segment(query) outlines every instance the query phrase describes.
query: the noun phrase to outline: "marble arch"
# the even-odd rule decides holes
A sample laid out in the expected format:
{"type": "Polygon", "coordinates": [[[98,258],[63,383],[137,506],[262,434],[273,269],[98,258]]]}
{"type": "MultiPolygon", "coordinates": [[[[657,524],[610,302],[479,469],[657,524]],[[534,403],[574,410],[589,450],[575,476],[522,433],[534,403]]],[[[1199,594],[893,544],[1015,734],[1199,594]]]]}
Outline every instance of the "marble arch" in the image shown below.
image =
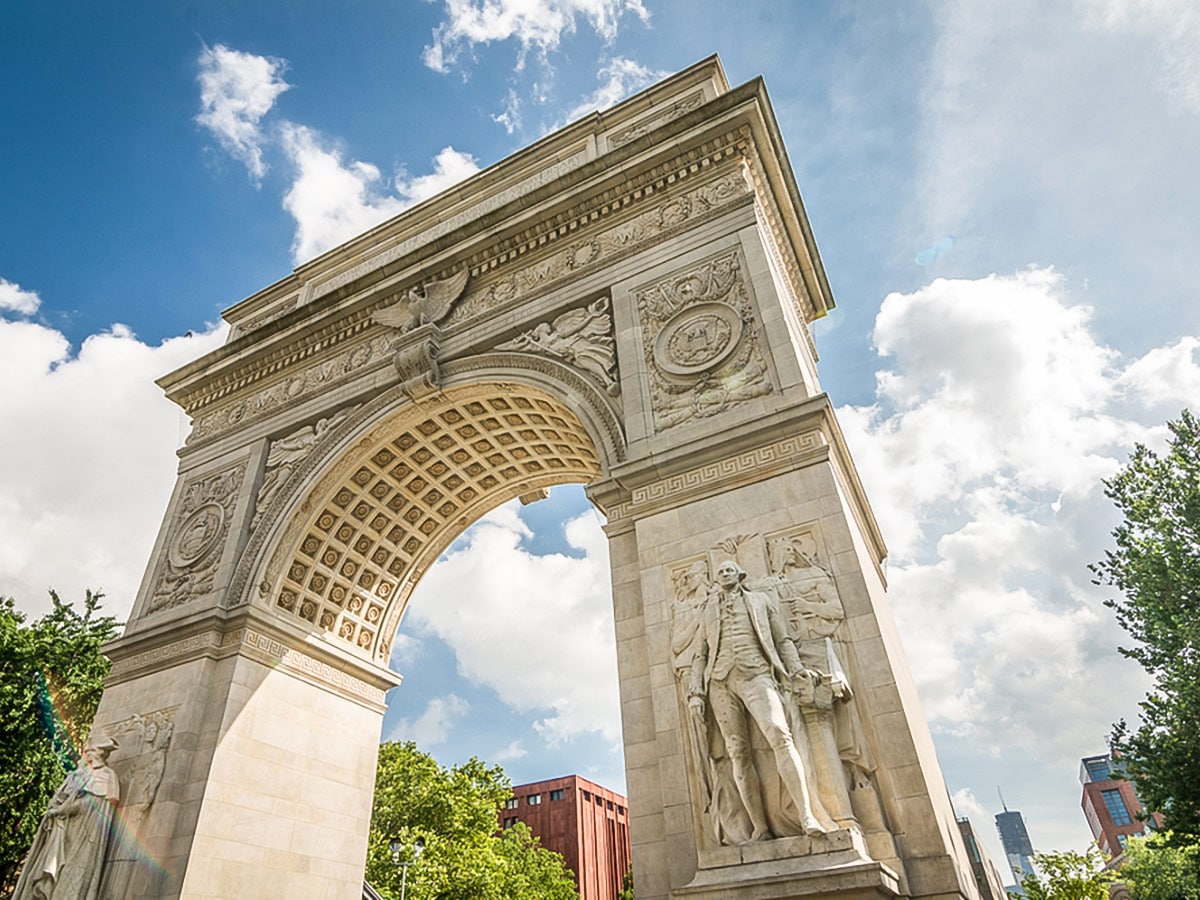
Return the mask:
{"type": "Polygon", "coordinates": [[[125,634],[106,648],[113,663],[94,726],[121,744],[108,761],[122,781],[121,834],[107,857],[103,895],[115,898],[359,897],[384,696],[400,682],[387,653],[411,590],[438,554],[483,511],[512,496],[534,501],[547,486],[580,481],[607,519],[631,832],[639,898],[974,898],[978,895],[885,593],[885,547],[819,377],[809,325],[834,303],[762,80],[731,88],[714,56],[604,112],[589,116],[314,260],[225,312],[231,333],[225,346],[159,382],[193,420],[173,493],[125,634]]]}

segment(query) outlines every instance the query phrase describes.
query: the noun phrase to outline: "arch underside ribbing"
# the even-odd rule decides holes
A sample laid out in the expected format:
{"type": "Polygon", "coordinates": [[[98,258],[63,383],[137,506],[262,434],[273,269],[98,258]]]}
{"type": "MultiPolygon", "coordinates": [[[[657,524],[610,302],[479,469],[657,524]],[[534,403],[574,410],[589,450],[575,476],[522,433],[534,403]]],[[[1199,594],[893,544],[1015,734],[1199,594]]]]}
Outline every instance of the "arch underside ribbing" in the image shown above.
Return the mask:
{"type": "Polygon", "coordinates": [[[603,470],[596,446],[579,417],[551,394],[524,384],[465,384],[387,415],[339,457],[291,514],[292,521],[271,553],[266,600],[279,617],[318,632],[356,654],[385,662],[405,603],[421,574],[460,533],[486,511],[510,499],[557,484],[594,481],[603,470]]]}

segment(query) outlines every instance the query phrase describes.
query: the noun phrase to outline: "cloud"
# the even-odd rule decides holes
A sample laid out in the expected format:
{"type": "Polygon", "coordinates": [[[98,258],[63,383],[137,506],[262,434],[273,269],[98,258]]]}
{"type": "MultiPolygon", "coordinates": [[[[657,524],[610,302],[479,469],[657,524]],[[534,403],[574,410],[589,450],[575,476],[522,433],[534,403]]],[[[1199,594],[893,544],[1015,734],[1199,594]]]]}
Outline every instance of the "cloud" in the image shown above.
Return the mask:
{"type": "Polygon", "coordinates": [[[478,164],[471,155],[457,151],[452,147],[447,146],[440,151],[434,159],[434,168],[431,174],[410,178],[398,177],[396,183],[396,191],[403,199],[406,205],[413,205],[436,195],[471,176],[479,170],[478,164]]]}
{"type": "Polygon", "coordinates": [[[386,740],[415,741],[422,749],[445,743],[452,729],[470,710],[469,702],[451,693],[430,700],[422,714],[414,720],[400,719],[386,740]]]}
{"type": "Polygon", "coordinates": [[[121,324],[87,338],[76,353],[62,333],[34,322],[0,322],[0,420],[6,424],[0,431],[0,594],[15,596],[21,608],[36,616],[50,609],[47,590],[53,586],[66,601],[80,599],[86,587],[106,592],[105,610],[121,618],[129,612],[175,480],[175,450],[186,436],[187,419],[162,393],[153,380],[219,346],[224,341],[225,326],[194,336],[169,339],[156,346],[145,344],[121,324]]]}
{"type": "Polygon", "coordinates": [[[604,110],[614,105],[627,97],[667,76],[669,72],[649,69],[633,60],[622,57],[616,57],[600,68],[598,73],[601,83],[595,92],[583,99],[567,112],[565,122],[574,121],[591,112],[604,110]]]}
{"type": "Polygon", "coordinates": [[[528,756],[528,752],[524,747],[521,741],[515,739],[506,746],[495,751],[486,758],[496,763],[503,763],[523,758],[528,756]]]}
{"type": "Polygon", "coordinates": [[[236,51],[219,44],[211,48],[205,47],[198,58],[201,110],[195,119],[214,134],[223,148],[244,164],[256,182],[266,174],[267,166],[263,159],[263,148],[266,138],[260,126],[261,121],[273,107],[278,96],[291,87],[282,77],[287,64],[284,60],[236,51]]]}
{"type": "Polygon", "coordinates": [[[521,109],[521,99],[513,88],[509,88],[504,101],[502,111],[491,116],[492,120],[504,127],[507,133],[511,135],[521,127],[523,121],[521,109]]]}
{"type": "Polygon", "coordinates": [[[303,262],[370,228],[404,209],[405,204],[398,198],[381,193],[380,188],[387,187],[378,168],[368,163],[357,161],[345,162],[339,149],[325,147],[318,133],[304,126],[287,123],[281,129],[283,147],[295,169],[294,179],[283,199],[283,206],[294,218],[296,226],[292,249],[294,262],[303,262]]]}
{"type": "Polygon", "coordinates": [[[1156,410],[1165,410],[1167,415],[1173,415],[1185,406],[1200,404],[1200,338],[1184,337],[1171,345],[1153,349],[1124,370],[1120,382],[1137,401],[1156,410]]]}
{"type": "Polygon", "coordinates": [[[915,130],[916,178],[903,236],[906,257],[939,235],[956,235],[954,251],[930,264],[932,273],[976,273],[1053,260],[1062,271],[1090,281],[1089,293],[1106,318],[1098,325],[1112,340],[1147,337],[1150,345],[1173,338],[1173,322],[1195,322],[1191,237],[1200,196],[1193,151],[1200,138],[1200,9],[1185,0],[1108,0],[1057,5],[1015,0],[1005,3],[949,5],[939,10],[924,83],[919,93],[920,123],[915,130]],[[1145,318],[1130,301],[1131,294],[1155,298],[1156,317],[1145,318]]]}
{"type": "Polygon", "coordinates": [[[24,315],[32,315],[40,308],[41,299],[36,291],[29,291],[21,288],[19,284],[0,278],[0,310],[7,310],[24,315]]]}
{"type": "Polygon", "coordinates": [[[951,800],[957,816],[972,818],[974,822],[980,823],[992,819],[990,815],[975,797],[969,788],[963,788],[953,792],[951,800]]]}
{"type": "Polygon", "coordinates": [[[558,48],[563,35],[573,33],[580,18],[603,40],[610,42],[616,37],[622,18],[628,13],[634,14],[643,22],[649,21],[649,14],[640,0],[446,0],[446,16],[434,30],[432,43],[425,48],[422,59],[427,67],[439,72],[448,72],[464,50],[472,50],[477,45],[516,39],[520,46],[516,68],[523,68],[528,52],[534,48],[542,58],[558,48]]]}
{"type": "Polygon", "coordinates": [[[598,732],[607,740],[616,741],[620,734],[616,665],[606,539],[595,516],[590,513],[565,523],[564,532],[569,546],[586,551],[583,559],[557,554],[536,556],[521,547],[521,540],[532,535],[517,514],[515,500],[481,520],[424,576],[409,608],[413,623],[433,632],[455,650],[459,672],[470,680],[493,688],[505,703],[521,712],[550,709],[551,713],[533,725],[545,742],[551,746],[587,733],[598,732]]]}
{"type": "Polygon", "coordinates": [[[1065,279],[1051,268],[1032,268],[1009,276],[935,281],[909,294],[889,294],[875,319],[874,341],[886,364],[877,374],[877,401],[869,407],[844,407],[838,414],[890,549],[889,592],[928,717],[935,730],[971,737],[981,748],[1024,747],[1056,762],[1074,758],[1108,733],[1113,708],[1133,710],[1147,684],[1143,674],[1114,650],[1124,637],[1102,605],[1107,593],[1091,584],[1085,563],[1101,558],[1117,519],[1100,483],[1118,470],[1134,442],[1154,439],[1162,424],[1145,405],[1128,402],[1131,392],[1153,390],[1158,397],[1195,396],[1197,339],[1188,337],[1129,361],[1091,334],[1091,309],[1073,302],[1065,279]],[[1094,685],[1105,684],[1113,702],[1096,704],[1094,685]]]}
{"type": "Polygon", "coordinates": [[[1076,3],[1086,24],[1096,30],[1114,34],[1123,38],[1134,37],[1145,41],[1150,47],[1142,56],[1156,71],[1156,88],[1181,112],[1200,112],[1200,8],[1188,0],[1109,0],[1099,3],[1090,1],[1076,3]]]}
{"type": "Polygon", "coordinates": [[[377,225],[412,205],[436,194],[479,170],[472,157],[448,146],[438,153],[432,174],[388,182],[374,164],[355,160],[347,162],[339,149],[330,145],[314,129],[288,122],[279,128],[283,147],[294,168],[294,179],[283,199],[283,205],[297,223],[292,248],[293,260],[299,264],[377,225]]]}

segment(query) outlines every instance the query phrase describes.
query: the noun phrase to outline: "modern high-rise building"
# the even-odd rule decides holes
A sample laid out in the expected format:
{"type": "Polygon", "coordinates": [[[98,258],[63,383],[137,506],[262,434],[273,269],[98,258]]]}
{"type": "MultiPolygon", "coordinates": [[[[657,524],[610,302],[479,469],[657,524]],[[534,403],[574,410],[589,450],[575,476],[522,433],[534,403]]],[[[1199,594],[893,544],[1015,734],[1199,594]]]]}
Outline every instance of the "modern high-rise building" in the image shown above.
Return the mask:
{"type": "Polygon", "coordinates": [[[1033,858],[1034,852],[1023,817],[1019,811],[1009,810],[1006,805],[1003,812],[995,816],[995,823],[1015,882],[1018,886],[1024,877],[1035,873],[1033,858]]]}
{"type": "Polygon", "coordinates": [[[562,855],[568,868],[574,873],[581,900],[616,900],[631,862],[627,801],[623,796],[578,776],[572,775],[513,787],[514,796],[499,813],[501,827],[509,827],[519,821],[525,823],[546,848],[562,855]]]}
{"type": "Polygon", "coordinates": [[[970,860],[971,868],[982,900],[1008,900],[1002,879],[991,859],[977,839],[970,820],[964,816],[957,819],[959,829],[970,860]]]}
{"type": "Polygon", "coordinates": [[[1161,824],[1161,816],[1146,817],[1133,782],[1120,777],[1110,754],[1105,754],[1081,759],[1080,778],[1083,789],[1081,805],[1100,851],[1108,858],[1117,857],[1123,850],[1129,837],[1143,835],[1161,824]]]}

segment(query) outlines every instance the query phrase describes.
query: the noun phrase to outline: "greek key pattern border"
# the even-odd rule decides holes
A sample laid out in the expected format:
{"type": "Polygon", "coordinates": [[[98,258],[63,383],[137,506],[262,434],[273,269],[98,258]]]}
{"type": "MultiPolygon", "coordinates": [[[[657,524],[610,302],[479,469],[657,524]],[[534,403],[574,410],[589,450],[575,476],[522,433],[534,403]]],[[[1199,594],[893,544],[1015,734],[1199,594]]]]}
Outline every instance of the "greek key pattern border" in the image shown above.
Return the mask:
{"type": "Polygon", "coordinates": [[[815,429],[714,462],[691,469],[633,489],[628,500],[613,504],[609,512],[609,521],[614,522],[631,516],[647,507],[670,506],[695,496],[719,490],[724,483],[750,473],[759,473],[793,463],[797,457],[813,453],[828,444],[821,430],[815,429]]]}
{"type": "Polygon", "coordinates": [[[142,672],[205,657],[220,657],[244,650],[259,661],[281,668],[319,686],[329,687],[341,694],[379,706],[384,704],[385,691],[262,632],[243,626],[222,635],[214,630],[198,633],[113,662],[108,678],[125,681],[142,672]]]}
{"type": "Polygon", "coordinates": [[[385,691],[368,684],[362,680],[317,659],[270,636],[243,626],[224,636],[222,648],[237,646],[250,650],[257,656],[320,685],[332,687],[343,693],[380,705],[384,703],[385,691]]]}

